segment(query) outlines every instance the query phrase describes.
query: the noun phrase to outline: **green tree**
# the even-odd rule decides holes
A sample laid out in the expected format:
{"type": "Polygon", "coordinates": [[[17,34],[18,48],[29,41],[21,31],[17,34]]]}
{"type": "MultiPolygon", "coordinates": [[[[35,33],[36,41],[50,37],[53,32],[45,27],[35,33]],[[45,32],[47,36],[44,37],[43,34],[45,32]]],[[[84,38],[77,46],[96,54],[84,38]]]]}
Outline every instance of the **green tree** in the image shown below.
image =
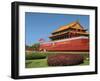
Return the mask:
{"type": "Polygon", "coordinates": [[[36,43],[32,45],[31,48],[33,48],[34,51],[39,51],[40,43],[36,43]]]}

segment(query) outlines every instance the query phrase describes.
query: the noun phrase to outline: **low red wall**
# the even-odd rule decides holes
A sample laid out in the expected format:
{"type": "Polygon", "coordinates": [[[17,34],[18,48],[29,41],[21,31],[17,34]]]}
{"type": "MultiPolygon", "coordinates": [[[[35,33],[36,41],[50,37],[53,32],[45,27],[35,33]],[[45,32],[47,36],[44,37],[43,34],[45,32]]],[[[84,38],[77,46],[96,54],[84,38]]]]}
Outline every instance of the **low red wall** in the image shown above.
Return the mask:
{"type": "Polygon", "coordinates": [[[77,39],[69,40],[61,42],[50,43],[42,44],[40,46],[40,50],[43,50],[44,49],[48,51],[89,51],[89,39],[84,39],[80,38],[82,39],[77,39]]]}

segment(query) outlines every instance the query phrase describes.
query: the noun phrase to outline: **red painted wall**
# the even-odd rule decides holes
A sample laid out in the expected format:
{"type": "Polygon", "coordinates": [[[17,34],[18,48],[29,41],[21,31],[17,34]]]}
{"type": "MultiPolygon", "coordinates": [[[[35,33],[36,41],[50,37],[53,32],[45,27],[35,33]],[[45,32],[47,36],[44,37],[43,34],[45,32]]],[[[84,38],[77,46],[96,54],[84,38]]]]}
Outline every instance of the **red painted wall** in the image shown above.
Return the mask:
{"type": "Polygon", "coordinates": [[[82,39],[77,39],[69,40],[61,42],[57,42],[53,44],[54,43],[50,43],[42,44],[40,45],[40,49],[46,49],[48,51],[89,51],[89,39],[84,39],[80,38],[82,39]]]}

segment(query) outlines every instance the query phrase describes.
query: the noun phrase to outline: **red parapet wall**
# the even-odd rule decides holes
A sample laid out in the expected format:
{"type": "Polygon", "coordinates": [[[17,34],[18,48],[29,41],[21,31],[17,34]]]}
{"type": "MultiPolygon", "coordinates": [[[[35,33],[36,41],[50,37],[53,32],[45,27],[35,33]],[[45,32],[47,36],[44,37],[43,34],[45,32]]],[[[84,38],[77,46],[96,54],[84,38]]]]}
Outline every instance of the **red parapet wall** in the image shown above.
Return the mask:
{"type": "Polygon", "coordinates": [[[67,40],[59,42],[45,43],[40,45],[40,50],[44,50],[44,49],[48,51],[89,51],[89,39],[87,38],[83,39],[85,38],[81,38],[77,39],[67,40]]]}

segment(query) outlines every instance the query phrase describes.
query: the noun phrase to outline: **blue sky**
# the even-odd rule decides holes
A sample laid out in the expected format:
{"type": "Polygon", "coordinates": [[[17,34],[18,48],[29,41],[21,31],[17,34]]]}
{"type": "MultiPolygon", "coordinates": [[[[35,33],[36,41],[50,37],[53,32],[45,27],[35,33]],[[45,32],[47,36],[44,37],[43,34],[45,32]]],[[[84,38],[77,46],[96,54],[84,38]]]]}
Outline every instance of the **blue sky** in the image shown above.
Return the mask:
{"type": "Polygon", "coordinates": [[[46,40],[44,41],[49,41],[48,35],[49,36],[50,36],[52,32],[61,26],[71,23],[71,22],[79,20],[80,23],[84,28],[89,30],[89,16],[87,15],[80,15],[64,14],[60,14],[44,13],[37,13],[29,12],[25,12],[25,41],[26,45],[31,45],[35,43],[38,43],[40,38],[42,38],[46,40]]]}

